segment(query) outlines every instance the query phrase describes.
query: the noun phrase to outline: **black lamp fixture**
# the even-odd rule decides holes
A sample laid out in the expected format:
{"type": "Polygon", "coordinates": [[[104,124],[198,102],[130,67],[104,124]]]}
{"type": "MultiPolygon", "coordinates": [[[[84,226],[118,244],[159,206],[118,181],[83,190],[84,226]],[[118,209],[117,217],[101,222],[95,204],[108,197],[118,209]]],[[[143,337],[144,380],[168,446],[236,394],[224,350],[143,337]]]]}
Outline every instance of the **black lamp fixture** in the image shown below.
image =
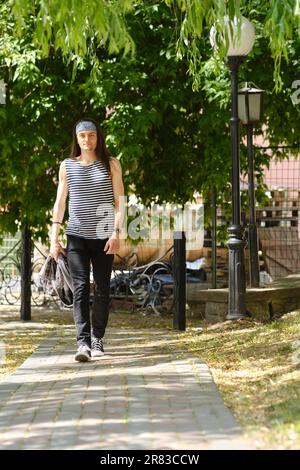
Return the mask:
{"type": "Polygon", "coordinates": [[[245,125],[254,124],[261,121],[263,113],[263,96],[264,90],[255,87],[255,85],[251,82],[246,82],[238,91],[238,112],[240,121],[245,125]]]}
{"type": "Polygon", "coordinates": [[[246,83],[238,90],[238,112],[240,121],[246,126],[247,132],[247,149],[248,171],[248,190],[249,212],[249,227],[248,229],[249,237],[250,267],[250,283],[251,287],[259,287],[259,270],[258,247],[257,231],[255,207],[255,192],[254,169],[253,131],[253,126],[260,121],[261,121],[263,113],[263,95],[264,91],[258,88],[257,89],[253,83],[246,83]]]}
{"type": "Polygon", "coordinates": [[[244,17],[240,17],[240,22],[236,17],[232,20],[225,16],[224,21],[225,26],[222,30],[221,37],[217,38],[217,31],[215,27],[212,27],[210,33],[210,40],[213,48],[218,50],[218,43],[221,42],[228,45],[227,54],[227,64],[230,70],[231,78],[231,117],[230,121],[231,129],[231,146],[232,168],[231,176],[232,192],[232,219],[230,227],[228,229],[229,236],[227,245],[229,250],[229,287],[228,310],[227,319],[236,320],[247,316],[246,307],[246,289],[245,272],[244,249],[245,244],[243,230],[241,224],[240,172],[240,144],[239,127],[238,104],[238,73],[239,67],[251,50],[253,46],[255,38],[255,32],[252,23],[244,17]]]}

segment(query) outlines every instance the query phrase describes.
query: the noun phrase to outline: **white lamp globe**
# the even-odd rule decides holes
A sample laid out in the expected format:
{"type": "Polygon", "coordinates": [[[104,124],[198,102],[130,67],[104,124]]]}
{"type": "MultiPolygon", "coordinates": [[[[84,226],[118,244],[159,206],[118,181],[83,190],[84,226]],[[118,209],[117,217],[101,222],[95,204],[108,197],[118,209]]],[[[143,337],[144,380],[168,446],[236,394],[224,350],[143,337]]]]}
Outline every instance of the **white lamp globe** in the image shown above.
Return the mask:
{"type": "MultiPolygon", "coordinates": [[[[231,33],[229,26],[230,21],[228,15],[224,19],[225,27],[228,33],[229,47],[227,53],[227,57],[234,56],[247,56],[252,49],[255,39],[255,30],[253,25],[247,18],[243,17],[242,18],[240,37],[238,40],[237,29],[237,20],[236,16],[232,22],[232,28],[233,32],[231,33]]],[[[217,51],[218,47],[216,41],[216,35],[217,33],[215,27],[213,26],[210,31],[210,41],[213,48],[217,51]]],[[[222,39],[225,45],[225,33],[222,33],[222,39]]]]}

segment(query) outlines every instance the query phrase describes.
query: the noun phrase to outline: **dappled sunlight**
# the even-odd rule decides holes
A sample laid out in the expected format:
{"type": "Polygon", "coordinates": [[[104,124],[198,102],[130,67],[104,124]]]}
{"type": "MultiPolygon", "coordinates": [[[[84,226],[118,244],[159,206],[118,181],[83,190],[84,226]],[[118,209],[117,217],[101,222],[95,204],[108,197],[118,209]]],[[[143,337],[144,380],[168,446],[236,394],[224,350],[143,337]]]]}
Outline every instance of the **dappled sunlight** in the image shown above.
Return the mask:
{"type": "Polygon", "coordinates": [[[279,435],[281,448],[300,448],[300,373],[299,364],[293,362],[293,354],[296,350],[294,345],[300,338],[300,311],[294,311],[271,323],[263,323],[247,319],[236,322],[226,322],[206,327],[199,333],[190,330],[181,337],[181,348],[187,349],[207,362],[210,367],[214,378],[227,405],[259,444],[259,448],[279,448],[279,435]]]}

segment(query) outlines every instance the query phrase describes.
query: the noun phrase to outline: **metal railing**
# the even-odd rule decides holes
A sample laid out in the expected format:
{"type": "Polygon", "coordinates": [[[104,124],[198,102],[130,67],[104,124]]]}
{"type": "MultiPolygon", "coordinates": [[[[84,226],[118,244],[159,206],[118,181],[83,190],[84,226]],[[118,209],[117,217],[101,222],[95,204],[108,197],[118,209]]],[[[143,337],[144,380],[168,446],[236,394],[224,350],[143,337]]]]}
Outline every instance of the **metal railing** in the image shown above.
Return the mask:
{"type": "MultiPolygon", "coordinates": [[[[147,314],[152,313],[159,315],[172,311],[173,280],[172,267],[173,245],[163,256],[143,266],[139,266],[137,253],[133,252],[126,258],[116,254],[121,263],[113,266],[113,273],[111,281],[111,299],[126,299],[132,301],[136,309],[147,314]],[[169,258],[165,260],[168,254],[169,258]]],[[[13,305],[17,306],[21,305],[21,240],[18,240],[0,259],[0,304],[13,305]]],[[[32,259],[31,278],[31,297],[32,305],[39,306],[51,306],[61,309],[68,308],[55,296],[51,296],[45,292],[39,281],[39,273],[47,257],[33,241],[33,247],[39,254],[32,259]]],[[[91,300],[93,300],[93,283],[92,281],[91,300]]]]}

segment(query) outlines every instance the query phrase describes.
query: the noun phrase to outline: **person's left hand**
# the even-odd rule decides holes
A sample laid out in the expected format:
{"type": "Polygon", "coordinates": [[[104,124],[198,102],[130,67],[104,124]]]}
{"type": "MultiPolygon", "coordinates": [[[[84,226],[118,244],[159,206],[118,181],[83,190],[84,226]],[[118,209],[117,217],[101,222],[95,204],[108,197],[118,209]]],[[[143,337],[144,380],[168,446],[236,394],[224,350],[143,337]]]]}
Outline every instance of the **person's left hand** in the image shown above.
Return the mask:
{"type": "Polygon", "coordinates": [[[106,253],[107,254],[116,254],[120,247],[120,242],[119,238],[113,237],[112,237],[108,240],[107,240],[104,250],[106,253]]]}

